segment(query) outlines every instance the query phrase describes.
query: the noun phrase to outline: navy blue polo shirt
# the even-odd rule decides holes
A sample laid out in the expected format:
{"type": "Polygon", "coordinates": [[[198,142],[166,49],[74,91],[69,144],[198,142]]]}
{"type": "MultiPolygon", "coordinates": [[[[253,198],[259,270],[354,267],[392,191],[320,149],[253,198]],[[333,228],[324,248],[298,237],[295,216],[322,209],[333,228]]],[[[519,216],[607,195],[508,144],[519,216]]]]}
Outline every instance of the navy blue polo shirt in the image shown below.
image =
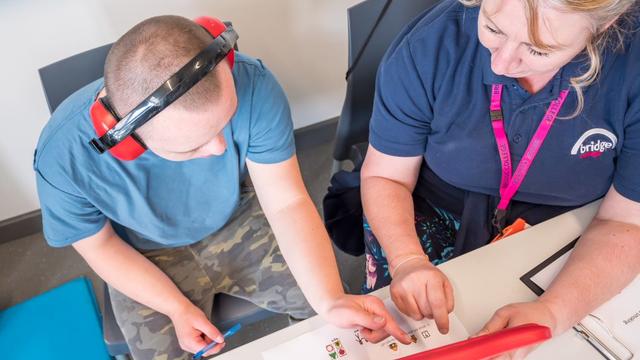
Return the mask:
{"type": "MultiPolygon", "coordinates": [[[[491,84],[504,84],[502,105],[514,169],[519,162],[551,101],[558,97],[560,91],[569,87],[570,78],[583,73],[585,60],[580,55],[562,68],[538,94],[530,95],[515,79],[493,74],[490,64],[490,52],[479,42],[477,33],[478,7],[468,8],[454,0],[445,0],[433,9],[422,14],[399,35],[386,54],[378,73],[373,113],[370,126],[370,144],[380,152],[394,156],[407,157],[423,155],[429,167],[444,181],[461,189],[498,196],[501,167],[489,115],[491,84]]],[[[585,108],[576,118],[556,120],[514,200],[539,204],[565,206],[578,206],[602,197],[613,184],[618,192],[629,199],[640,202],[640,37],[637,32],[629,35],[624,52],[605,51],[602,72],[596,82],[584,90],[585,108]]],[[[558,116],[566,118],[577,108],[577,98],[573,88],[558,116]]]]}

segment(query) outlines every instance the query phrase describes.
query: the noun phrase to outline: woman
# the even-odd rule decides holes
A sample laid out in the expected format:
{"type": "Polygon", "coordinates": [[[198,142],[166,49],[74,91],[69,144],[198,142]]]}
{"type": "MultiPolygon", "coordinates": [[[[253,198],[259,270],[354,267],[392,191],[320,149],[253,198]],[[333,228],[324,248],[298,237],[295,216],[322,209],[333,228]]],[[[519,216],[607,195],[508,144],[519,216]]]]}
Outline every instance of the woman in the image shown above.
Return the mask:
{"type": "Polygon", "coordinates": [[[557,335],[625,287],[640,271],[640,80],[640,38],[635,0],[466,0],[464,4],[453,0],[446,0],[411,23],[389,49],[379,71],[370,132],[370,145],[362,172],[362,186],[369,274],[374,268],[376,281],[368,281],[367,291],[390,284],[392,298],[400,310],[413,318],[434,317],[442,333],[448,331],[448,314],[455,304],[449,280],[434,265],[488,243],[518,219],[533,225],[568,210],[604,197],[597,215],[576,246],[571,259],[546,293],[534,302],[509,305],[497,311],[481,332],[490,332],[532,321],[549,326],[557,335]]]}

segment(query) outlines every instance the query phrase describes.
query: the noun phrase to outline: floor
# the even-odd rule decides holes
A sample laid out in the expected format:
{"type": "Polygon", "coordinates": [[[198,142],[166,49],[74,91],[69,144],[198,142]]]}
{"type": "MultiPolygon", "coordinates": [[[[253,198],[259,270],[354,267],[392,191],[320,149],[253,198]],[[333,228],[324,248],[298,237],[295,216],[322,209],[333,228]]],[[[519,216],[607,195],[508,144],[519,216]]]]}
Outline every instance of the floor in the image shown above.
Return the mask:
{"type": "MultiPolygon", "coordinates": [[[[103,283],[76,252],[70,247],[59,249],[48,247],[44,241],[42,232],[34,235],[0,245],[0,310],[37,295],[46,290],[80,276],[86,276],[91,279],[98,299],[102,305],[103,283]]],[[[331,141],[304,147],[300,145],[298,155],[303,176],[309,192],[321,213],[321,203],[329,182],[332,163],[331,153],[333,146],[331,141]]],[[[230,340],[225,350],[231,349],[280,329],[289,325],[288,317],[278,315],[247,327],[239,334],[230,340]]],[[[335,248],[340,269],[346,288],[356,290],[361,287],[364,258],[348,256],[335,248]]]]}

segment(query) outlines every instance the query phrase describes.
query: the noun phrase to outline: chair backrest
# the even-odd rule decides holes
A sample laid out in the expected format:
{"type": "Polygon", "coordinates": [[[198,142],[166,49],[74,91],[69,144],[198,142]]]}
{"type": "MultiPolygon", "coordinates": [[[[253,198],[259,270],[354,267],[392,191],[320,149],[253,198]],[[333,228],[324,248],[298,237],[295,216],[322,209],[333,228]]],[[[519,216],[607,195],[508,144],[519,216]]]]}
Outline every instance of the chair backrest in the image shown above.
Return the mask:
{"type": "MultiPolygon", "coordinates": [[[[374,94],[376,73],[381,60],[390,44],[404,27],[417,16],[437,3],[439,0],[402,0],[391,2],[387,11],[373,34],[360,60],[348,79],[346,95],[338,125],[334,154],[334,159],[340,161],[347,160],[352,146],[367,141],[374,94]]],[[[357,53],[362,47],[375,22],[385,5],[386,0],[366,0],[348,9],[349,45],[349,64],[352,64],[357,53]]]]}
{"type": "Polygon", "coordinates": [[[103,76],[105,59],[112,45],[111,43],[100,47],[95,48],[48,65],[38,70],[48,106],[51,113],[58,107],[60,103],[77,90],[97,79],[103,76]]]}

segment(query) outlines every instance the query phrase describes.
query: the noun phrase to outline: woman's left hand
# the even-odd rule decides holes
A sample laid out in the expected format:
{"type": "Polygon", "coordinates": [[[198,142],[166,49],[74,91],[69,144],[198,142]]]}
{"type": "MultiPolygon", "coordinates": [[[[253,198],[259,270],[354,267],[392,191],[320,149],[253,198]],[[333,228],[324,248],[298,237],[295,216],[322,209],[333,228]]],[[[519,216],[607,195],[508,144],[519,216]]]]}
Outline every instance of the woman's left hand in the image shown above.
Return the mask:
{"type": "MultiPolygon", "coordinates": [[[[537,300],[530,302],[509,304],[497,310],[493,316],[475,336],[480,336],[496,332],[503,329],[525,324],[533,323],[549,327],[554,335],[557,328],[557,321],[556,317],[548,306],[543,302],[537,300]]],[[[493,360],[519,360],[523,359],[538,346],[536,345],[516,350],[493,358],[493,360]]]]}

